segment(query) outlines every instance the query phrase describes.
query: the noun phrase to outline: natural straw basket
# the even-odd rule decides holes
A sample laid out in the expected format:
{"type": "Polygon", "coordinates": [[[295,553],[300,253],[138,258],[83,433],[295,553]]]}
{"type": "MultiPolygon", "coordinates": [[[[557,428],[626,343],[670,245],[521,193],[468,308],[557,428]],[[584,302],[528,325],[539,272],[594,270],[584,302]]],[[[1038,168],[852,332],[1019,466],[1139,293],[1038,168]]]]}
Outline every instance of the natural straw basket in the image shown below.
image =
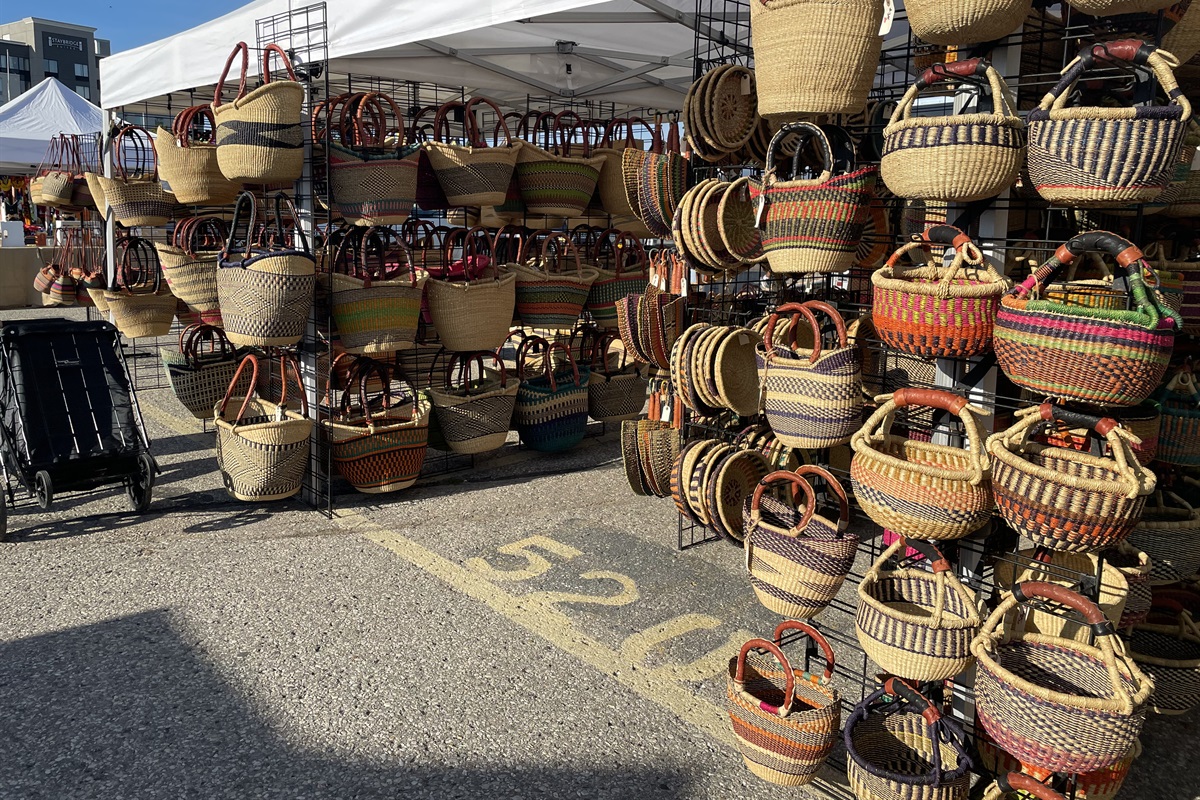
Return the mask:
{"type": "MultiPolygon", "coordinates": [[[[212,325],[198,324],[181,331],[179,349],[160,348],[160,352],[172,391],[181,404],[197,419],[213,419],[215,407],[231,385],[242,355],[230,344],[221,329],[212,325]],[[209,346],[207,353],[201,349],[205,341],[209,346]]],[[[235,387],[235,391],[244,395],[249,392],[248,375],[247,380],[235,387]]]]}
{"type": "MultiPolygon", "coordinates": [[[[1142,751],[1140,741],[1135,741],[1129,752],[1121,760],[1106,768],[1087,773],[1073,775],[1074,791],[1074,800],[1115,800],[1134,760],[1140,756],[1142,751]]],[[[986,731],[976,730],[975,742],[982,768],[993,775],[1016,771],[1041,781],[1053,778],[1054,772],[1021,761],[1004,751],[987,736],[986,731]]]]}
{"type": "Polygon", "coordinates": [[[516,313],[524,326],[551,329],[572,329],[577,322],[585,304],[592,284],[599,274],[597,268],[583,266],[574,243],[565,234],[557,233],[545,236],[540,255],[514,267],[516,275],[516,313]],[[567,259],[574,259],[575,271],[571,273],[567,264],[567,259]]]}
{"type": "Polygon", "coordinates": [[[972,664],[971,643],[981,624],[975,595],[958,580],[951,566],[931,543],[899,537],[880,557],[867,572],[858,588],[859,603],[855,624],[857,637],[865,653],[888,673],[919,681],[944,680],[958,675],[972,664]],[[888,568],[888,562],[893,556],[903,557],[907,544],[927,556],[932,572],[918,567],[888,568]]]}
{"type": "Polygon", "coordinates": [[[513,139],[503,114],[492,100],[482,97],[473,97],[464,108],[464,129],[469,146],[446,142],[447,116],[451,108],[462,105],[453,101],[439,108],[434,126],[434,139],[422,144],[450,206],[496,206],[504,204],[522,145],[522,141],[513,139]],[[489,147],[479,130],[474,108],[481,103],[493,108],[507,141],[503,146],[489,147]]]}
{"type": "Polygon", "coordinates": [[[924,42],[942,45],[968,45],[997,40],[1016,32],[1030,12],[1033,0],[958,0],[954,3],[943,0],[906,0],[905,7],[913,34],[924,42]]]}
{"type": "Polygon", "coordinates": [[[595,253],[598,275],[590,287],[585,306],[594,323],[602,327],[612,329],[618,328],[617,304],[627,296],[641,292],[646,288],[648,277],[648,259],[639,239],[634,235],[613,230],[615,241],[610,240],[608,231],[597,244],[595,253]],[[605,268],[604,259],[606,254],[610,254],[611,269],[605,268]]]}
{"type": "Polygon", "coordinates": [[[1128,14],[1152,13],[1168,7],[1172,4],[1171,0],[1071,0],[1070,5],[1076,10],[1088,15],[1100,17],[1128,14]]]}
{"type": "Polygon", "coordinates": [[[225,178],[218,165],[216,143],[216,123],[210,104],[186,108],[176,116],[171,131],[159,126],[154,144],[158,160],[160,177],[169,187],[177,202],[184,205],[225,206],[234,203],[241,189],[240,183],[225,178]]]}
{"type": "Polygon", "coordinates": [[[425,286],[430,318],[440,341],[447,349],[456,352],[472,352],[498,349],[507,337],[515,311],[517,273],[500,270],[499,264],[493,259],[490,275],[485,274],[477,279],[455,280],[430,278],[425,286]]]}
{"type": "MultiPolygon", "coordinates": [[[[1015,100],[1003,79],[987,60],[977,58],[944,65],[936,65],[925,71],[897,105],[884,132],[884,150],[881,163],[881,175],[888,188],[898,196],[915,199],[967,202],[993,197],[1013,185],[1024,165],[1027,139],[1025,125],[1015,111],[1015,100]],[[941,81],[956,82],[977,76],[985,77],[992,91],[992,111],[946,116],[914,116],[914,106],[921,91],[941,81]]],[[[938,6],[951,5],[935,0],[938,6]]]]}
{"type": "Polygon", "coordinates": [[[965,398],[940,390],[905,389],[875,398],[881,405],[850,441],[854,454],[851,464],[852,489],[863,511],[880,526],[907,537],[936,540],[961,538],[980,528],[990,519],[993,506],[989,461],[977,416],[988,412],[969,405],[965,398]],[[889,433],[897,410],[912,406],[923,406],[955,413],[963,424],[970,449],[917,441],[889,433]]]}
{"type": "Polygon", "coordinates": [[[588,403],[589,415],[592,419],[603,422],[613,422],[640,417],[646,405],[648,380],[642,369],[637,364],[627,364],[628,352],[623,349],[619,351],[619,363],[612,366],[609,355],[613,344],[620,340],[614,333],[600,339],[593,349],[588,387],[588,403]]]}
{"type": "Polygon", "coordinates": [[[1178,494],[1158,490],[1148,501],[1138,522],[1127,538],[1129,543],[1149,556],[1153,564],[1152,581],[1158,583],[1172,583],[1185,580],[1200,571],[1200,512],[1178,494]]]}
{"type": "Polygon", "coordinates": [[[1162,418],[1160,432],[1160,445],[1157,456],[1160,461],[1180,466],[1200,466],[1200,385],[1195,378],[1192,365],[1188,360],[1159,391],[1156,398],[1162,409],[1162,418]]]}
{"type": "Polygon", "coordinates": [[[230,54],[216,87],[212,107],[217,124],[216,143],[218,164],[223,175],[230,181],[275,186],[292,183],[301,177],[304,160],[302,114],[304,91],[284,50],[278,44],[267,44],[262,53],[262,85],[246,93],[249,48],[245,42],[239,42],[230,54]],[[241,70],[237,95],[231,103],[222,103],[222,90],[234,58],[241,54],[241,70]],[[272,80],[269,64],[272,52],[279,56],[290,80],[272,80]]]}
{"type": "Polygon", "coordinates": [[[877,334],[891,348],[914,355],[928,357],[967,358],[985,353],[992,348],[993,325],[1001,297],[1009,288],[1010,283],[986,262],[977,246],[960,230],[951,226],[935,226],[924,231],[920,240],[905,244],[893,254],[885,265],[872,274],[873,298],[872,320],[877,334]],[[953,249],[953,260],[948,268],[935,261],[930,247],[931,243],[950,245],[953,249]],[[913,268],[902,267],[902,256],[923,247],[927,257],[926,265],[913,268]]]}
{"type": "Polygon", "coordinates": [[[831,683],[836,660],[830,643],[815,629],[801,622],[788,621],[777,626],[772,642],[762,639],[749,639],[730,662],[726,693],[726,704],[738,748],[748,769],[757,776],[776,785],[792,787],[808,784],[813,780],[836,743],[840,726],[840,698],[831,683]],[[799,630],[820,647],[825,661],[823,676],[815,675],[793,668],[782,648],[783,634],[799,630]]]}
{"type": "MultiPolygon", "coordinates": [[[[1029,581],[1039,581],[1058,584],[1068,588],[1078,585],[1082,576],[1099,576],[1096,603],[1109,621],[1118,626],[1124,614],[1129,594],[1129,582],[1124,573],[1103,556],[1032,548],[998,558],[994,566],[994,582],[1001,597],[1008,596],[1012,586],[1029,581]]],[[[1088,643],[1092,641],[1092,629],[1076,615],[1068,616],[1034,607],[1014,609],[1004,626],[1015,626],[1019,616],[1026,632],[1059,637],[1088,643]]]]}
{"type": "Polygon", "coordinates": [[[1022,761],[1055,771],[1088,773],[1112,765],[1128,755],[1142,727],[1153,684],[1121,649],[1112,624],[1091,601],[1059,585],[1028,581],[1013,588],[1013,592],[991,613],[971,647],[979,664],[976,675],[976,721],[1000,747],[1022,761]],[[1079,612],[1093,628],[1098,648],[1071,640],[998,628],[1011,609],[1036,598],[1054,601],[1079,612]]]}
{"type": "Polygon", "coordinates": [[[155,243],[164,276],[173,294],[203,323],[223,326],[217,288],[217,271],[220,252],[227,235],[225,222],[216,216],[203,217],[192,217],[178,222],[173,230],[170,243],[155,243]]]}
{"type": "Polygon", "coordinates": [[[502,360],[495,353],[481,352],[468,355],[454,354],[447,364],[443,388],[431,387],[430,392],[435,413],[451,451],[462,454],[474,454],[492,451],[504,445],[510,428],[520,381],[510,378],[502,360]],[[472,362],[477,364],[481,377],[474,381],[470,379],[469,369],[472,362]],[[498,372],[493,373],[484,369],[484,360],[489,358],[497,364],[498,372]],[[453,378],[454,366],[461,364],[459,377],[456,383],[453,378]]]}
{"type": "Polygon", "coordinates": [[[155,250],[149,240],[135,237],[118,242],[116,259],[117,265],[115,279],[111,287],[101,293],[112,315],[113,322],[125,338],[154,337],[165,335],[169,332],[175,314],[177,299],[163,283],[161,267],[155,250]]]}
{"type": "Polygon", "coordinates": [[[823,468],[805,465],[792,472],[779,470],[766,476],[745,503],[743,517],[747,569],[751,584],[760,603],[770,610],[789,618],[810,619],[826,608],[836,596],[853,564],[860,538],[848,530],[851,517],[848,498],[840,482],[823,468]],[[808,475],[821,477],[837,503],[837,516],[832,519],[817,510],[808,475]],[[790,502],[765,494],[766,490],[776,485],[790,490],[790,502]],[[799,493],[803,493],[805,501],[801,506],[799,493]]]}
{"type": "Polygon", "coordinates": [[[158,164],[152,137],[146,130],[137,126],[123,126],[112,141],[112,162],[117,177],[96,176],[96,182],[100,185],[101,194],[117,221],[127,227],[147,226],[152,227],[167,224],[176,208],[175,197],[164,190],[158,178],[158,164]]]}
{"type": "Polygon", "coordinates": [[[999,513],[1008,525],[1040,546],[1073,552],[1087,552],[1113,546],[1123,540],[1138,522],[1148,495],[1155,489],[1156,478],[1137,461],[1129,447],[1131,435],[1110,418],[1101,419],[1048,403],[1017,412],[1017,421],[1011,428],[988,437],[987,450],[993,459],[993,488],[999,513]],[[1062,421],[1073,427],[1085,427],[1104,437],[1112,454],[1108,457],[1095,456],[1068,448],[1045,446],[1029,440],[1035,427],[1052,420],[1062,421]]]}
{"type": "Polygon", "coordinates": [[[1154,682],[1154,690],[1150,698],[1151,709],[1160,714],[1171,715],[1183,714],[1200,704],[1200,629],[1189,611],[1178,599],[1189,594],[1178,590],[1164,590],[1155,594],[1148,620],[1135,626],[1128,636],[1128,649],[1132,658],[1154,682]]]}

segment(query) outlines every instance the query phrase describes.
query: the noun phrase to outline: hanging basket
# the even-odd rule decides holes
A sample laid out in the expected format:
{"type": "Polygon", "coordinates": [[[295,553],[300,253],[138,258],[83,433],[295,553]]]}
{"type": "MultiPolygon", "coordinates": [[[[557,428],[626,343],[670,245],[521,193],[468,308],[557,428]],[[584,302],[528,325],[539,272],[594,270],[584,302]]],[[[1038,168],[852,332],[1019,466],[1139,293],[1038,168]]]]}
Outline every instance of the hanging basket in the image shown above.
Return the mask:
{"type": "MultiPolygon", "coordinates": [[[[180,333],[179,348],[159,348],[170,386],[177,400],[197,419],[214,419],[216,407],[232,384],[242,356],[229,342],[220,328],[205,323],[187,327],[180,333]],[[206,342],[208,346],[207,352],[203,349],[206,342]]],[[[245,396],[249,393],[249,376],[234,387],[235,393],[245,396]]]]}
{"type": "Polygon", "coordinates": [[[339,106],[339,134],[328,141],[330,194],[337,212],[355,226],[402,225],[409,217],[416,198],[419,145],[406,140],[403,114],[392,98],[380,91],[352,95],[339,106]]]}
{"type": "Polygon", "coordinates": [[[545,114],[538,119],[553,118],[553,127],[546,127],[547,136],[554,135],[556,142],[545,141],[545,149],[528,142],[521,147],[517,161],[516,176],[523,201],[529,214],[556,217],[574,217],[580,215],[588,205],[596,189],[602,167],[606,161],[605,156],[590,156],[590,146],[584,141],[584,157],[572,157],[570,141],[575,131],[580,129],[580,118],[572,111],[563,111],[556,116],[545,114]]]}
{"type": "Polygon", "coordinates": [[[241,183],[225,178],[219,167],[216,148],[217,128],[211,105],[188,107],[175,116],[171,130],[159,126],[154,142],[159,168],[159,176],[180,205],[225,206],[234,203],[241,189],[241,183]]]}
{"type": "Polygon", "coordinates": [[[618,327],[617,303],[629,295],[638,293],[645,289],[648,277],[647,271],[648,261],[645,251],[637,237],[631,234],[618,232],[613,243],[606,234],[597,246],[594,259],[597,264],[602,264],[606,245],[611,253],[611,270],[599,265],[597,277],[590,287],[585,306],[593,321],[600,327],[614,329],[618,327]]]}
{"type": "Polygon", "coordinates": [[[554,329],[570,329],[574,327],[582,311],[592,284],[598,275],[598,269],[583,266],[576,247],[566,235],[558,233],[545,236],[539,257],[513,267],[516,274],[516,314],[526,327],[554,329]],[[575,273],[568,272],[567,258],[574,258],[575,273]]]}
{"type": "Polygon", "coordinates": [[[976,722],[998,746],[1022,761],[1053,771],[1086,773],[1109,767],[1128,755],[1141,729],[1153,684],[1117,644],[1112,624],[1091,601],[1061,586],[1038,582],[1018,584],[991,614],[972,645],[978,666],[976,677],[976,722]],[[1038,597],[1077,610],[1093,628],[1097,647],[1075,641],[1016,630],[1000,631],[999,626],[1011,610],[1038,597]]]}
{"type": "Polygon", "coordinates": [[[1155,594],[1149,618],[1133,628],[1128,637],[1128,650],[1131,657],[1153,681],[1154,689],[1150,699],[1150,706],[1157,714],[1176,715],[1186,713],[1200,704],[1200,629],[1189,611],[1177,598],[1188,594],[1177,590],[1165,590],[1155,594]]]}
{"type": "Polygon", "coordinates": [[[1162,419],[1160,433],[1160,446],[1156,457],[1162,462],[1181,466],[1200,467],[1200,386],[1195,377],[1190,360],[1165,383],[1159,391],[1156,398],[1162,409],[1162,419]]]}
{"type": "Polygon", "coordinates": [[[831,645],[817,630],[801,622],[783,622],[775,629],[774,642],[753,638],[744,644],[736,657],[730,660],[726,694],[726,704],[735,738],[747,768],[757,776],[776,785],[794,787],[812,782],[837,741],[840,724],[840,699],[831,682],[836,660],[831,645]],[[793,667],[782,649],[782,637],[788,631],[801,631],[820,647],[825,661],[824,675],[813,675],[793,667]]]}
{"type": "MultiPolygon", "coordinates": [[[[347,237],[342,245],[357,248],[357,259],[349,259],[348,273],[335,272],[331,275],[333,320],[345,351],[354,354],[380,354],[411,348],[416,338],[424,289],[429,274],[414,267],[411,251],[391,228],[371,226],[356,237],[347,237]]],[[[346,258],[335,258],[335,267],[346,264],[346,258]]]]}
{"type": "MultiPolygon", "coordinates": [[[[1069,588],[1078,585],[1082,576],[1099,576],[1096,603],[1107,619],[1119,628],[1129,599],[1130,585],[1125,573],[1103,554],[1087,554],[1031,548],[997,559],[994,568],[994,581],[1001,597],[1007,596],[1013,586],[1030,581],[1054,583],[1069,588]]],[[[1034,607],[1022,607],[1014,610],[1003,626],[1008,627],[1017,625],[1020,618],[1024,631],[1088,643],[1092,642],[1092,629],[1077,616],[1068,616],[1034,607]]]]}
{"type": "Polygon", "coordinates": [[[1088,552],[1116,545],[1128,535],[1140,517],[1148,495],[1155,489],[1155,477],[1136,460],[1129,446],[1130,434],[1110,418],[1101,419],[1047,403],[1017,412],[1017,421],[1010,429],[990,436],[986,447],[993,460],[993,487],[1000,515],[1008,525],[1040,546],[1072,552],[1088,552]],[[1085,427],[1104,437],[1112,454],[1104,458],[1066,448],[1047,446],[1028,440],[1035,427],[1051,420],[1063,421],[1072,427],[1085,427]]]}
{"type": "Polygon", "coordinates": [[[103,296],[118,330],[127,338],[154,337],[166,335],[169,331],[175,315],[177,299],[162,282],[162,272],[156,252],[149,240],[133,237],[118,242],[116,260],[117,264],[116,279],[110,289],[103,291],[103,296]]]}
{"type": "Polygon", "coordinates": [[[443,389],[431,388],[430,392],[435,414],[452,452],[463,454],[473,454],[493,451],[505,445],[512,420],[519,385],[518,381],[510,379],[502,361],[495,353],[478,353],[469,355],[456,354],[448,361],[443,389]],[[470,363],[476,363],[481,377],[474,381],[469,378],[470,363]],[[497,364],[498,372],[484,370],[484,358],[489,358],[497,364]],[[452,378],[455,365],[461,366],[457,383],[452,378]]]}
{"type": "Polygon", "coordinates": [[[1070,5],[1076,10],[1088,15],[1100,17],[1128,14],[1153,13],[1170,6],[1172,0],[1070,0],[1070,5]]]}
{"type": "Polygon", "coordinates": [[[513,139],[502,113],[493,101],[482,97],[474,97],[464,107],[464,128],[469,145],[452,144],[445,141],[448,124],[447,116],[451,108],[462,105],[452,102],[439,108],[434,125],[434,139],[423,145],[449,206],[496,206],[504,203],[522,145],[521,141],[513,139]],[[504,146],[488,147],[478,128],[478,124],[474,114],[475,106],[481,103],[491,107],[502,124],[506,141],[504,146]]]}
{"type": "Polygon", "coordinates": [[[230,54],[216,87],[212,107],[217,126],[216,137],[217,159],[221,172],[228,181],[275,186],[290,185],[301,177],[304,160],[302,114],[304,91],[284,50],[278,44],[269,44],[264,48],[262,58],[262,85],[246,93],[249,48],[245,42],[239,42],[230,54]],[[234,58],[241,54],[241,71],[237,96],[229,103],[222,103],[222,91],[234,58]],[[270,69],[271,53],[278,55],[290,80],[272,80],[270,69]]]}
{"type": "Polygon", "coordinates": [[[589,371],[587,367],[579,367],[565,344],[556,341],[546,347],[541,376],[525,378],[524,354],[530,344],[539,340],[531,337],[524,343],[518,356],[519,371],[522,377],[516,400],[513,422],[523,444],[533,450],[541,452],[561,452],[572,448],[581,442],[586,431],[589,371]],[[555,351],[563,353],[568,369],[555,373],[554,356],[555,351]]]}
{"type": "Polygon", "coordinates": [[[1200,571],[1200,512],[1178,494],[1158,490],[1147,503],[1139,520],[1128,536],[1128,543],[1149,555],[1153,566],[1150,580],[1155,583],[1173,583],[1183,581],[1200,571]]]}
{"type": "Polygon", "coordinates": [[[112,159],[117,178],[96,175],[103,196],[117,221],[127,227],[166,225],[176,208],[175,197],[164,190],[158,179],[158,169],[153,140],[148,132],[137,126],[124,126],[112,140],[112,159]]]}
{"type": "Polygon", "coordinates": [[[913,34],[923,42],[942,45],[969,45],[1001,39],[1017,31],[1031,11],[1032,0],[962,0],[958,2],[946,2],[942,0],[907,0],[905,7],[913,34]]]}
{"type": "MultiPolygon", "coordinates": [[[[1074,800],[1115,800],[1134,760],[1140,756],[1142,751],[1140,741],[1136,741],[1125,757],[1111,766],[1093,772],[1073,775],[1074,791],[1074,800]]],[[[1053,778],[1054,773],[1019,760],[1004,751],[987,736],[986,731],[977,730],[975,738],[976,749],[980,757],[981,766],[991,774],[1002,774],[1006,772],[1020,772],[1041,782],[1053,778]]]]}
{"type": "Polygon", "coordinates": [[[223,325],[217,289],[217,274],[220,251],[228,235],[225,222],[217,216],[187,218],[176,224],[169,243],[155,243],[164,276],[172,292],[200,322],[219,327],[223,325]]]}
{"type": "Polygon", "coordinates": [[[627,363],[628,353],[622,349],[619,353],[619,362],[614,367],[609,356],[613,344],[619,339],[611,334],[602,338],[593,348],[588,383],[588,413],[592,419],[602,422],[616,422],[640,417],[647,401],[648,380],[639,365],[627,363]]]}

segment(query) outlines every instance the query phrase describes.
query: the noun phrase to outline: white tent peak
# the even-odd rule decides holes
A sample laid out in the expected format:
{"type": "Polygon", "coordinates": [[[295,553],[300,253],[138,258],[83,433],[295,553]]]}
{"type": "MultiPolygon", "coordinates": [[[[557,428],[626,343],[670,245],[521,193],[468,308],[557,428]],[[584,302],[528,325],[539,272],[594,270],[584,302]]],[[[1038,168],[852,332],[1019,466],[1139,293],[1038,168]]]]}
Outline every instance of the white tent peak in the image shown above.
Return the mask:
{"type": "Polygon", "coordinates": [[[65,86],[55,78],[49,77],[0,108],[0,174],[33,172],[41,161],[51,140],[60,133],[73,134],[96,134],[104,129],[106,116],[102,110],[65,86]]]}

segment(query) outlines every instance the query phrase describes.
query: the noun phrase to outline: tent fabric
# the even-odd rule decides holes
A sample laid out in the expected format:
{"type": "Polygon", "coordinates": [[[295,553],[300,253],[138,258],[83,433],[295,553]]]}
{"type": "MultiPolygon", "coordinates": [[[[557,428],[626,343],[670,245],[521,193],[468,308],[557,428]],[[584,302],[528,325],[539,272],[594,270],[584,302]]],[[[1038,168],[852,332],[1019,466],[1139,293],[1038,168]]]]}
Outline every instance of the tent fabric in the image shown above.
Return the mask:
{"type": "Polygon", "coordinates": [[[75,134],[96,134],[105,128],[105,112],[65,86],[55,78],[49,77],[0,108],[0,174],[21,174],[34,172],[45,154],[51,139],[60,133],[75,134]]]}
{"type": "MultiPolygon", "coordinates": [[[[628,107],[678,109],[692,76],[694,0],[497,0],[482,4],[464,0],[396,5],[388,0],[326,0],[327,36],[331,71],[483,89],[500,97],[551,96],[609,101],[628,107]]],[[[246,6],[180,34],[105,58],[100,63],[104,107],[118,108],[174,92],[214,84],[234,43],[258,41],[258,21],[291,11],[295,21],[300,4],[286,0],[256,0],[246,6]]],[[[311,52],[299,23],[281,44],[300,53],[311,52]]]]}

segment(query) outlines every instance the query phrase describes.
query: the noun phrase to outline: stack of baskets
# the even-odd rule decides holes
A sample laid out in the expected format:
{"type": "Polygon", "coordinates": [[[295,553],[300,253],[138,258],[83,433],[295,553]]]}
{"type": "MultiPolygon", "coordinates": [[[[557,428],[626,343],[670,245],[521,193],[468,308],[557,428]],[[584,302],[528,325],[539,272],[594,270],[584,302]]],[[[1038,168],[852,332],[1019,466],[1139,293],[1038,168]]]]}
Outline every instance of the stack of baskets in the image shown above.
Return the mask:
{"type": "Polygon", "coordinates": [[[760,388],[754,350],[761,342],[760,337],[750,329],[734,326],[714,326],[699,322],[684,331],[672,346],[669,363],[671,380],[686,407],[703,416],[713,415],[723,408],[743,416],[753,416],[760,411],[760,388]]]}

